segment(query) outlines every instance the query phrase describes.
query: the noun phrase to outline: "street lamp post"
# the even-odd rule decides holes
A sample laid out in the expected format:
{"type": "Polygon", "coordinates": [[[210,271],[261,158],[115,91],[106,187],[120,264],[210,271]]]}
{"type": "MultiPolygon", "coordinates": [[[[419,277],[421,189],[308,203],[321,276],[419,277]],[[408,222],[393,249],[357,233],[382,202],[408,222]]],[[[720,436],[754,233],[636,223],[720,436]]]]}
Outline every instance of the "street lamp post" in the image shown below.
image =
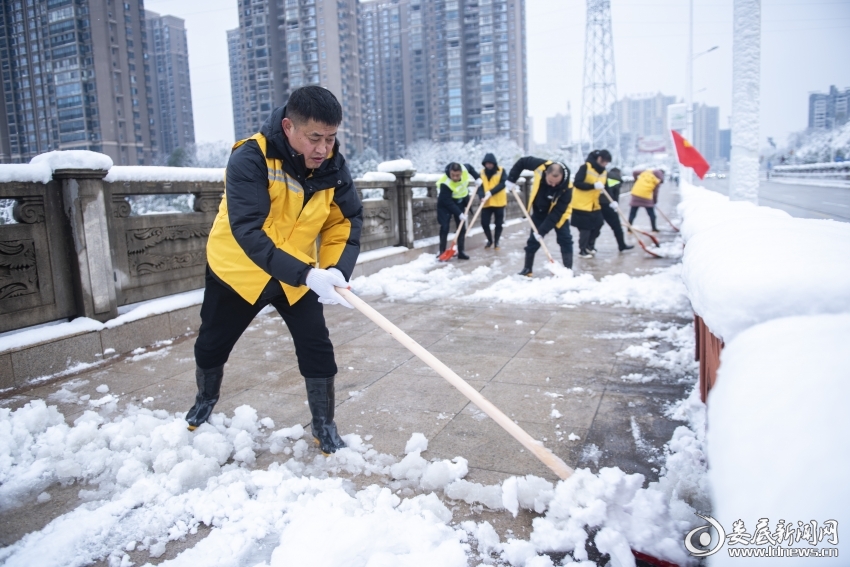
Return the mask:
{"type": "MultiPolygon", "coordinates": [[[[693,64],[696,59],[701,56],[718,49],[719,46],[714,46],[709,49],[694,55],[693,50],[693,0],[689,1],[689,35],[688,54],[687,77],[686,118],[687,122],[686,137],[691,143],[694,143],[693,88],[693,64]]],[[[692,171],[689,167],[684,173],[683,177],[689,183],[693,182],[692,171]]]]}

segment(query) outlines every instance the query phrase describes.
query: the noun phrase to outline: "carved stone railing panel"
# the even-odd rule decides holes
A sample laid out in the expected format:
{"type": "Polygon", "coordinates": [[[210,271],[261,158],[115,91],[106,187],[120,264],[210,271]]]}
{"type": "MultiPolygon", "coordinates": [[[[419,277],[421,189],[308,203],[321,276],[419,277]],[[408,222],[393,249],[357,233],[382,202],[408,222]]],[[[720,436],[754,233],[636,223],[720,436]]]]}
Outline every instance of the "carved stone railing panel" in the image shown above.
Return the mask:
{"type": "Polygon", "coordinates": [[[13,201],[13,215],[16,223],[0,225],[0,332],[43,323],[71,316],[76,312],[71,262],[70,240],[67,235],[67,221],[62,210],[60,185],[56,182],[47,183],[0,183],[0,198],[13,201]]]}
{"type": "Polygon", "coordinates": [[[389,246],[395,246],[399,244],[399,230],[397,196],[397,188],[395,182],[372,182],[356,181],[355,185],[360,196],[363,208],[363,222],[360,241],[361,248],[363,252],[389,246]],[[363,189],[367,189],[368,194],[383,194],[380,198],[363,199],[363,189]],[[368,191],[370,189],[381,191],[368,191]]]}

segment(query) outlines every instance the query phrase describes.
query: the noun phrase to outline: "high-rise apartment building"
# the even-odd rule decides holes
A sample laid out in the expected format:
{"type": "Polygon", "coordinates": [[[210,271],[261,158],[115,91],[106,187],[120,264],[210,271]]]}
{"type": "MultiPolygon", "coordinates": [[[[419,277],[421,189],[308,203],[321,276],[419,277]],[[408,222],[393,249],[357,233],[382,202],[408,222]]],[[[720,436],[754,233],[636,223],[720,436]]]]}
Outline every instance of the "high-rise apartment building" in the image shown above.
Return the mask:
{"type": "Polygon", "coordinates": [[[241,88],[239,96],[234,95],[234,121],[237,139],[257,132],[273,108],[285,104],[291,90],[304,85],[321,85],[332,91],[343,106],[343,121],[339,131],[339,139],[346,151],[359,151],[363,145],[357,33],[357,0],[239,0],[239,29],[232,31],[228,39],[238,41],[238,47],[230,50],[236,57],[236,63],[231,59],[231,92],[241,88]]]}
{"type": "Polygon", "coordinates": [[[676,98],[659,93],[652,95],[645,95],[627,96],[617,102],[617,107],[621,140],[621,150],[625,158],[634,156],[637,151],[652,150],[657,147],[664,147],[669,137],[666,122],[667,106],[676,102],[676,98]]]}
{"type": "MultiPolygon", "coordinates": [[[[142,0],[3,0],[0,10],[0,71],[2,75],[2,96],[0,100],[0,162],[26,162],[39,153],[59,149],[84,149],[106,153],[117,164],[150,164],[161,151],[158,131],[162,114],[157,108],[155,74],[142,0]]],[[[183,108],[183,94],[178,94],[174,105],[183,108]]],[[[186,90],[188,114],[191,118],[191,103],[186,90]]],[[[177,131],[194,133],[192,128],[179,127],[177,131]]],[[[181,51],[185,57],[185,41],[181,51]]]]}
{"type": "Polygon", "coordinates": [[[820,93],[810,93],[809,100],[809,115],[808,128],[813,129],[830,129],[845,124],[850,116],[850,87],[841,92],[833,84],[830,89],[828,94],[820,93]]]}
{"type": "Polygon", "coordinates": [[[694,140],[691,140],[693,144],[705,159],[711,164],[717,163],[720,156],[719,147],[720,140],[719,133],[719,107],[712,107],[702,104],[694,104],[693,107],[694,140]]]}
{"type": "Polygon", "coordinates": [[[386,157],[396,157],[402,146],[420,140],[461,142],[506,136],[526,148],[529,140],[527,110],[524,0],[371,0],[360,4],[360,35],[363,102],[367,142],[386,157]],[[404,133],[398,130],[403,123],[404,133]]]}
{"type": "Polygon", "coordinates": [[[242,61],[239,54],[241,39],[239,28],[227,31],[228,53],[230,76],[232,108],[235,138],[239,140],[251,135],[246,125],[247,115],[245,105],[244,93],[246,89],[242,82],[243,74],[241,69],[242,61]]]}
{"type": "Polygon", "coordinates": [[[188,56],[187,38],[183,20],[169,15],[161,16],[154,12],[146,11],[145,15],[149,53],[148,62],[152,65],[153,91],[156,113],[154,117],[156,140],[160,155],[167,156],[177,149],[194,143],[195,139],[188,56]]]}

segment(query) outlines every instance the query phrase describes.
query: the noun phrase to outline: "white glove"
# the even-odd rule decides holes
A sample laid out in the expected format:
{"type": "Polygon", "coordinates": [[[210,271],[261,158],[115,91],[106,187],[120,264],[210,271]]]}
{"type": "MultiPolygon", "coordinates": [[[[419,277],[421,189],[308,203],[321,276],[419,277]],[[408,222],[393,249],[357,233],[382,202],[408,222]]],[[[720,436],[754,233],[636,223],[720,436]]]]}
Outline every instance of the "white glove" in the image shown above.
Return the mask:
{"type": "Polygon", "coordinates": [[[534,237],[538,242],[542,242],[544,237],[537,232],[534,233],[534,237]]]}
{"type": "Polygon", "coordinates": [[[610,204],[611,209],[615,211],[615,212],[618,211],[619,207],[618,202],[614,201],[613,200],[610,204]]]}
{"type": "Polygon", "coordinates": [[[490,199],[492,195],[491,191],[486,191],[482,200],[482,202],[485,202],[490,199]]]}
{"type": "Polygon", "coordinates": [[[306,285],[319,296],[319,302],[327,305],[338,304],[353,309],[353,306],[344,299],[334,288],[335,286],[347,289],[351,289],[349,285],[346,281],[342,273],[336,268],[322,269],[312,268],[309,272],[306,279],[306,285]]]}
{"type": "Polygon", "coordinates": [[[514,192],[518,192],[519,190],[519,186],[515,183],[509,180],[507,180],[505,184],[506,190],[514,192]]]}
{"type": "Polygon", "coordinates": [[[600,182],[596,182],[594,185],[594,188],[598,190],[601,190],[605,188],[604,184],[600,182]]]}
{"type": "Polygon", "coordinates": [[[467,220],[467,216],[465,213],[461,213],[459,217],[461,221],[465,222],[467,220]]]}
{"type": "Polygon", "coordinates": [[[476,178],[474,183],[476,188],[480,187],[484,181],[480,178],[477,179],[476,178]]]}

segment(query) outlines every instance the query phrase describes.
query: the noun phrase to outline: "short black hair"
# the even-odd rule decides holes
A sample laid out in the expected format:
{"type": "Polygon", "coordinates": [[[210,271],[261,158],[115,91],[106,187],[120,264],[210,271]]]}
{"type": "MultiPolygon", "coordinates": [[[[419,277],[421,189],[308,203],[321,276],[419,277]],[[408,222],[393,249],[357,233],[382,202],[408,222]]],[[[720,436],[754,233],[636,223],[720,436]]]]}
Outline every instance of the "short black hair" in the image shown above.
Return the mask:
{"type": "Polygon", "coordinates": [[[601,157],[604,161],[606,161],[610,163],[612,161],[612,157],[611,153],[607,150],[603,149],[598,151],[598,153],[597,157],[601,157]]]}
{"type": "Polygon", "coordinates": [[[320,86],[312,85],[295,89],[290,95],[286,107],[286,116],[297,124],[303,124],[312,119],[320,123],[330,126],[338,126],[342,121],[342,109],[337,99],[330,90],[320,86]]]}
{"type": "Polygon", "coordinates": [[[447,176],[452,171],[463,171],[463,170],[462,166],[458,163],[456,162],[452,162],[447,165],[445,172],[447,176]]]}
{"type": "Polygon", "coordinates": [[[621,170],[620,169],[615,167],[616,168],[612,168],[609,172],[609,174],[614,175],[619,175],[621,174],[621,170]]]}

